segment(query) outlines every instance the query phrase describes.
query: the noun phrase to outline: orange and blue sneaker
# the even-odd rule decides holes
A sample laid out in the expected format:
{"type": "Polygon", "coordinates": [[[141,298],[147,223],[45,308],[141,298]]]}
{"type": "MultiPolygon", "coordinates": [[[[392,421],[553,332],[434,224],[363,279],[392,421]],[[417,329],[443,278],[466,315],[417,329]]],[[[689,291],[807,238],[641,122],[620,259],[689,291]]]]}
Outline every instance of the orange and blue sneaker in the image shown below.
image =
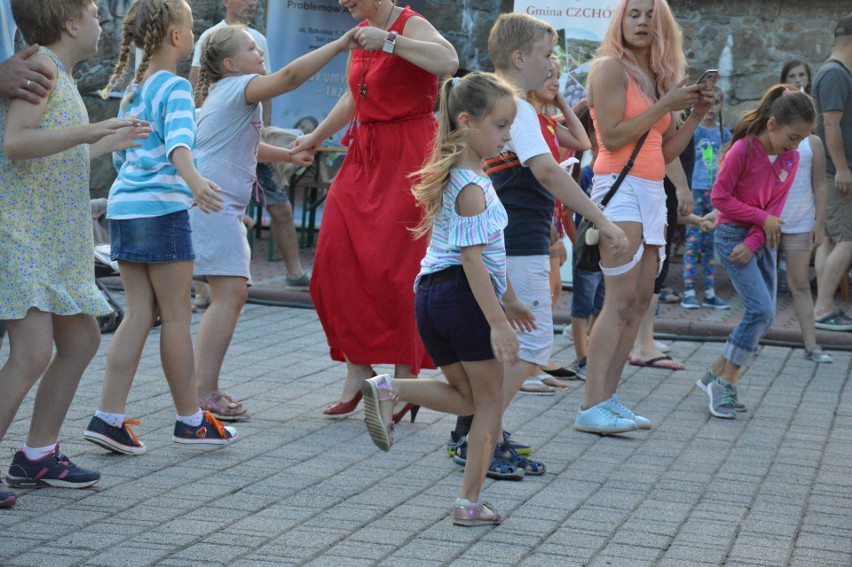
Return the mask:
{"type": "Polygon", "coordinates": [[[139,420],[124,420],[121,427],[112,426],[104,420],[97,416],[93,416],[84,434],[85,439],[115,453],[131,455],[140,455],[146,452],[146,447],[136,436],[130,425],[140,425],[139,420]]]}
{"type": "Polygon", "coordinates": [[[10,486],[16,488],[61,487],[66,488],[87,488],[97,483],[100,479],[100,473],[79,467],[72,463],[66,456],[62,455],[57,444],[52,452],[37,460],[29,460],[21,449],[14,454],[12,463],[6,476],[6,483],[10,486]]]}
{"type": "Polygon", "coordinates": [[[208,411],[202,411],[203,418],[201,424],[195,428],[180,421],[176,421],[173,437],[173,441],[184,444],[201,444],[224,445],[230,444],[238,438],[238,431],[233,427],[229,426],[225,426],[208,411]]]}

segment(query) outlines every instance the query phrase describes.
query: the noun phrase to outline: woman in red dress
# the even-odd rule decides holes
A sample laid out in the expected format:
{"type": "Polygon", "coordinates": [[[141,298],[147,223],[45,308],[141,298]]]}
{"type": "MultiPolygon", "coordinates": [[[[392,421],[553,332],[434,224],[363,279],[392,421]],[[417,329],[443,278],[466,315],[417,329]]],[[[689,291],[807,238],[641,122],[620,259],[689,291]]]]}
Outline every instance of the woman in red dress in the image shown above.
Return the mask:
{"type": "Polygon", "coordinates": [[[353,413],[361,399],[361,382],[373,375],[372,364],[395,364],[395,377],[415,377],[422,367],[433,367],[418,334],[415,321],[413,284],[428,243],[426,239],[414,240],[409,229],[417,225],[421,215],[410,189],[417,182],[408,175],[422,168],[438,126],[433,115],[439,76],[452,75],[458,68],[458,57],[453,47],[424,18],[407,7],[399,8],[390,0],[340,0],[341,5],[361,22],[354,39],[362,48],[350,52],[348,76],[349,89],[315,131],[299,139],[296,147],[314,147],[349,124],[343,143],[349,146],[347,156],[328,193],[315,257],[310,292],[328,340],[332,359],[347,362],[347,374],[339,400],[326,407],[323,413],[337,418],[353,413]]]}

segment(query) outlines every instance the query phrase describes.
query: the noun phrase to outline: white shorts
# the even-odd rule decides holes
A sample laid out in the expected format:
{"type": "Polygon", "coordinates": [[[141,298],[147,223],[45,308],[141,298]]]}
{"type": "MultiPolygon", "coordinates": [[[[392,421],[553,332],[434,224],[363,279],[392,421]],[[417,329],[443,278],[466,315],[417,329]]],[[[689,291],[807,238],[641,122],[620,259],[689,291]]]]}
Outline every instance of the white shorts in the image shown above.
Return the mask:
{"type": "MultiPolygon", "coordinates": [[[[658,246],[658,250],[661,268],[665,257],[667,215],[665,190],[662,181],[653,181],[627,175],[604,210],[604,216],[613,222],[636,222],[642,225],[643,240],[632,261],[623,267],[603,268],[604,273],[608,275],[619,275],[628,271],[640,260],[644,250],[644,245],[658,246]]],[[[594,175],[591,198],[596,204],[600,203],[618,177],[617,174],[594,175]]]]}
{"type": "Polygon", "coordinates": [[[515,331],[520,345],[519,360],[545,366],[549,361],[553,346],[553,322],[549,276],[550,270],[550,256],[507,256],[507,272],[508,278],[519,300],[529,307],[535,317],[536,329],[530,332],[524,331],[515,331]]]}

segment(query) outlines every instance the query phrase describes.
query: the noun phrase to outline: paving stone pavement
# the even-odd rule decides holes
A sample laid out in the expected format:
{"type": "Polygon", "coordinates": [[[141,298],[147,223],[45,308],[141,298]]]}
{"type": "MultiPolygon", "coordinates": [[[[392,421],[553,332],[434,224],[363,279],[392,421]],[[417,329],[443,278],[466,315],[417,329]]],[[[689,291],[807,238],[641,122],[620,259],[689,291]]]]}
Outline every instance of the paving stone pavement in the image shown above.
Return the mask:
{"type": "MultiPolygon", "coordinates": [[[[654,422],[654,429],[605,438],[571,429],[582,394],[580,381],[553,397],[519,396],[507,412],[505,424],[517,438],[536,446],[535,456],[547,464],[548,474],[515,482],[487,481],[482,494],[508,516],[500,527],[453,527],[448,514],[461,482],[461,469],[450,461],[443,446],[455,419],[424,408],[414,424],[400,424],[392,452],[383,453],[370,442],[361,412],[342,420],[323,419],[320,408],[337,397],[345,367],[328,359],[323,332],[313,310],[250,304],[246,307],[224,367],[222,387],[248,404],[252,420],[238,425],[241,440],[226,448],[198,449],[171,442],[175,411],[158,361],[159,330],[152,330],[129,400],[128,415],[143,421],[136,431],[150,449],[140,457],[112,455],[83,440],[82,433],[99,400],[106,351],[112,336],[105,334],[98,354],[85,374],[61,433],[62,450],[80,465],[100,470],[104,478],[93,489],[20,491],[16,508],[0,511],[0,565],[172,566],[201,565],[419,566],[446,565],[635,566],[652,565],[847,566],[852,564],[852,386],[852,352],[835,352],[833,364],[818,366],[804,359],[800,350],[768,346],[744,377],[741,398],[750,408],[731,422],[708,417],[706,396],[693,385],[722,347],[717,343],[674,342],[674,354],[689,366],[681,373],[626,366],[619,391],[621,399],[654,422]]],[[[29,395],[0,447],[2,471],[25,436],[33,406],[29,395]]],[[[573,346],[556,336],[556,359],[564,363],[573,358],[573,346]]]]}

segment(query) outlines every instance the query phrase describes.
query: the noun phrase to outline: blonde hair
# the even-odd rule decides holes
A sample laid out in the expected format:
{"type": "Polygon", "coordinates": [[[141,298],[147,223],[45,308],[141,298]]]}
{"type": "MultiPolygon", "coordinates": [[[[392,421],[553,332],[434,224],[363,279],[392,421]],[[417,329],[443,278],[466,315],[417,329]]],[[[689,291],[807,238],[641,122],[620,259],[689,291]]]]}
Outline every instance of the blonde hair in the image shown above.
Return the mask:
{"type": "Polygon", "coordinates": [[[60,40],[65,23],[68,19],[80,17],[88,6],[96,3],[96,0],[11,0],[11,7],[13,18],[27,43],[31,44],[50,45],[60,40]]]}
{"type": "Polygon", "coordinates": [[[682,45],[681,29],[674,17],[666,0],[653,0],[653,13],[651,23],[651,43],[649,62],[651,71],[656,77],[656,82],[642,70],[642,66],[636,56],[624,41],[622,25],[629,0],[621,0],[613,11],[609,27],[598,50],[599,58],[592,63],[590,70],[590,76],[603,59],[616,59],[625,67],[626,71],[637,83],[641,91],[651,100],[656,100],[678,85],[685,76],[686,62],[682,45]]]}
{"type": "Polygon", "coordinates": [[[100,93],[102,99],[107,99],[111,91],[118,86],[127,67],[131,46],[135,46],[143,51],[141,60],[133,78],[129,91],[120,104],[124,109],[133,99],[149,66],[151,56],[159,50],[171,27],[185,23],[184,18],[188,16],[188,5],[185,0],[135,0],[128,10],[124,20],[118,61],[108,84],[100,93]]]}
{"type": "Polygon", "coordinates": [[[779,84],[770,88],[762,97],[757,108],[743,114],[740,120],[735,127],[730,141],[723,149],[724,153],[739,139],[759,135],[765,131],[770,117],[774,117],[777,123],[782,126],[794,124],[799,121],[805,121],[813,127],[816,117],[816,112],[813,101],[810,96],[799,91],[795,86],[787,84],[779,84]]]}
{"type": "Polygon", "coordinates": [[[488,47],[495,69],[499,71],[507,71],[511,69],[512,55],[517,49],[528,53],[535,43],[543,39],[550,38],[555,43],[558,37],[556,31],[550,24],[532,16],[521,13],[504,13],[499,16],[490,31],[488,39],[488,47]]]}
{"type": "Polygon", "coordinates": [[[419,238],[429,233],[433,223],[442,206],[444,188],[448,180],[450,171],[467,147],[466,132],[459,129],[456,120],[460,113],[467,113],[477,122],[488,116],[498,101],[504,97],[513,97],[518,94],[514,86],[492,73],[474,71],[461,78],[450,78],[444,81],[439,92],[439,111],[438,118],[439,126],[430,157],[423,168],[409,176],[420,180],[412,188],[412,192],[418,205],[423,209],[424,213],[418,225],[412,229],[415,238],[419,238]]]}
{"type": "Polygon", "coordinates": [[[225,77],[227,72],[224,66],[224,59],[235,57],[238,53],[240,32],[248,31],[247,26],[240,24],[224,26],[215,30],[208,35],[202,43],[198,83],[195,88],[195,107],[201,107],[209,92],[210,86],[225,77]]]}

